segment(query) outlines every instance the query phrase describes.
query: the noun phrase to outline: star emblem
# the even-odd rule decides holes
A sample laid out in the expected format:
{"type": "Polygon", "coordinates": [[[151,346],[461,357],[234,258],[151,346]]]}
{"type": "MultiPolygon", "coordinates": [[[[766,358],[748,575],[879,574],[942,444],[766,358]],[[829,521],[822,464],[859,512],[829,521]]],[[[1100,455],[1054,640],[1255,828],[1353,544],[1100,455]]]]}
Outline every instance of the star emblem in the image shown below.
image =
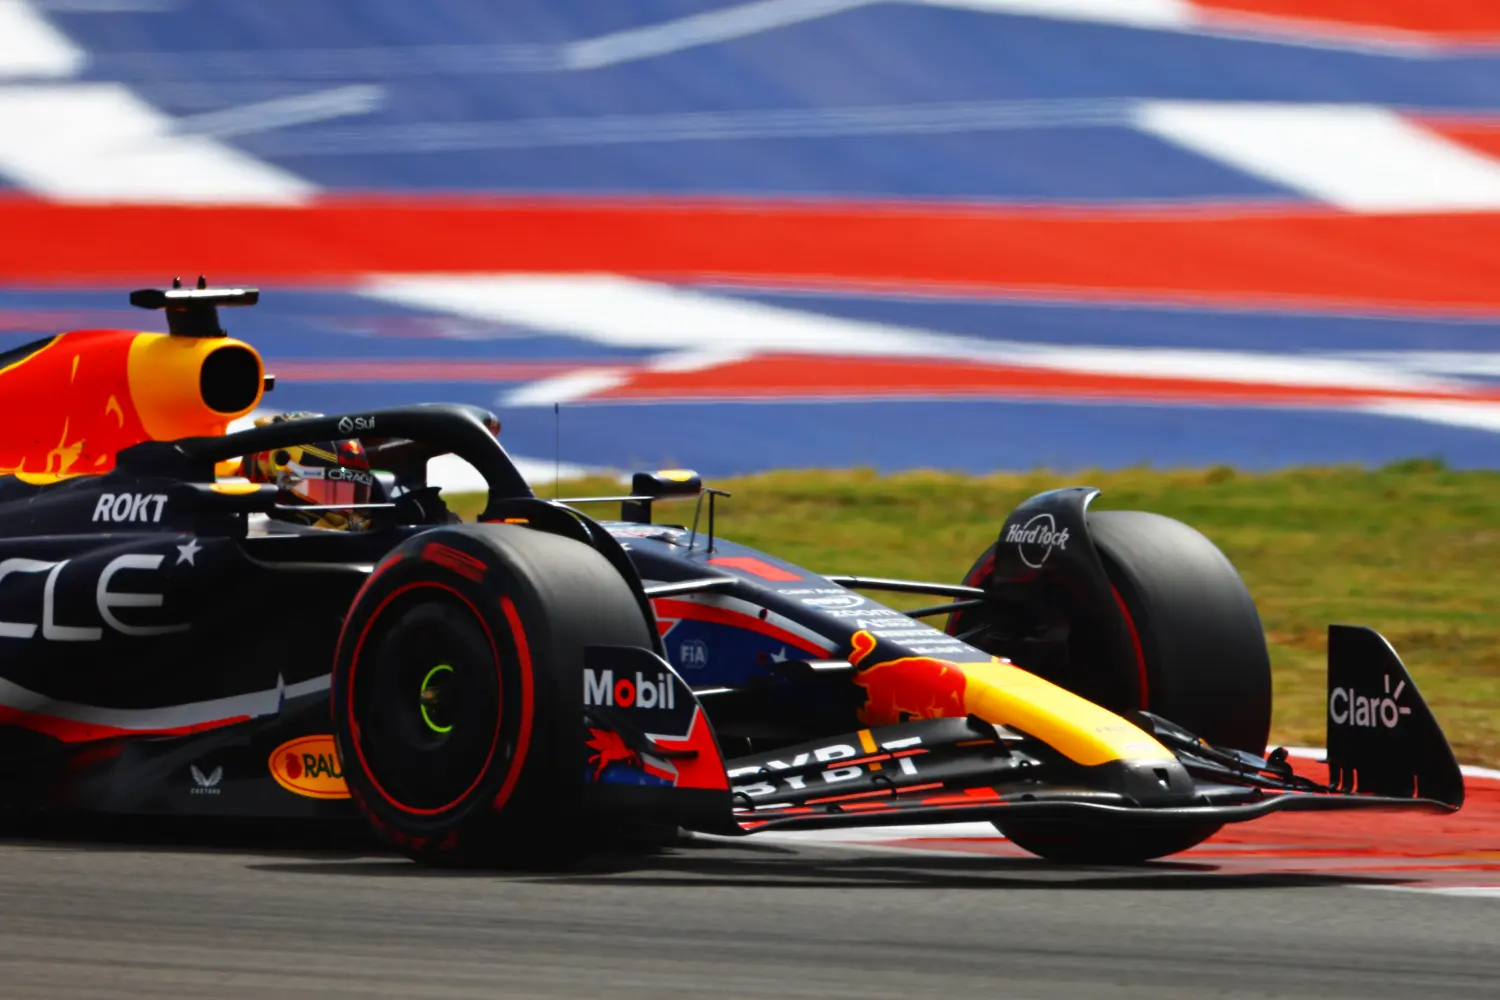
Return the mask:
{"type": "Polygon", "coordinates": [[[179,554],[177,561],[174,565],[179,565],[185,562],[195,566],[195,555],[202,550],[196,538],[192,538],[187,544],[176,546],[179,554]]]}
{"type": "Polygon", "coordinates": [[[778,663],[787,662],[788,656],[784,645],[779,652],[771,654],[771,662],[778,663]]]}

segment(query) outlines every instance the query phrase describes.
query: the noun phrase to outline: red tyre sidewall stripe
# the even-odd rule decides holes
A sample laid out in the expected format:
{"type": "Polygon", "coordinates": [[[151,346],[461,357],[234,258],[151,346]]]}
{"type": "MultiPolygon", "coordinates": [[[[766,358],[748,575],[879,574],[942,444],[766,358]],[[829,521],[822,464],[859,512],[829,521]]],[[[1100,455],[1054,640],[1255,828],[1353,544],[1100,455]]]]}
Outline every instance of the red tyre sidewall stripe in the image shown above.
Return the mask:
{"type": "MultiPolygon", "coordinates": [[[[964,586],[983,587],[985,579],[992,575],[996,560],[996,554],[992,549],[968,575],[964,580],[964,586]]],[[[949,615],[948,621],[945,630],[949,635],[957,635],[956,625],[960,614],[954,613],[949,615]]]]}
{"type": "Polygon", "coordinates": [[[1149,684],[1146,659],[1134,619],[1118,588],[1111,584],[1111,589],[1130,637],[1137,667],[1140,696],[1140,710],[1149,710],[1149,684]]]}
{"type": "Polygon", "coordinates": [[[521,716],[514,759],[503,783],[492,803],[491,808],[496,811],[501,810],[512,794],[523,768],[529,747],[533,725],[534,701],[533,666],[528,640],[518,613],[512,600],[508,596],[501,598],[500,605],[512,631],[521,671],[521,716]]]}
{"type": "MultiPolygon", "coordinates": [[[[355,752],[363,775],[374,789],[392,806],[408,814],[423,816],[435,816],[452,809],[470,795],[486,776],[499,743],[504,713],[503,679],[500,675],[500,656],[491,629],[472,601],[450,585],[432,581],[417,581],[400,586],[382,600],[362,627],[351,657],[345,703],[355,752]],[[452,801],[438,808],[417,808],[401,802],[389,794],[374,777],[364,756],[358,733],[359,728],[354,712],[354,701],[356,672],[363,646],[371,629],[387,606],[402,594],[421,588],[434,588],[447,592],[465,604],[482,627],[490,646],[498,679],[495,731],[486,760],[472,784],[452,801]]],[[[523,722],[529,736],[529,686],[530,669],[529,653],[521,657],[526,666],[523,672],[523,688],[527,693],[523,699],[528,705],[523,706],[523,722]]],[[[525,649],[524,636],[517,634],[517,649],[525,649]]],[[[518,752],[517,763],[507,781],[516,773],[523,750],[518,752]]]]}
{"type": "MultiPolygon", "coordinates": [[[[1130,638],[1136,666],[1141,710],[1149,710],[1149,677],[1143,648],[1133,616],[1116,586],[1111,583],[1111,590],[1130,638]]],[[[966,586],[984,586],[983,581],[993,573],[997,555],[992,551],[970,573],[964,582],[966,586]]],[[[957,615],[951,615],[948,632],[953,635],[957,615]]]]}

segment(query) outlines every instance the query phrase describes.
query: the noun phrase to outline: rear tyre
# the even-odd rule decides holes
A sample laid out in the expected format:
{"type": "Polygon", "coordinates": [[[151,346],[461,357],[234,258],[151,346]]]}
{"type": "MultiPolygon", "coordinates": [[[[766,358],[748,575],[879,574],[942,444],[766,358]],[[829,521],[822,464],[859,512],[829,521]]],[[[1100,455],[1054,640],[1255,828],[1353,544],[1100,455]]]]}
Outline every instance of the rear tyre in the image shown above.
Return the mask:
{"type": "Polygon", "coordinates": [[[580,828],[580,722],[584,647],[591,644],[651,646],[651,634],[632,589],[603,556],[581,542],[513,525],[463,525],[435,529],[410,538],[382,561],[353,602],[340,638],[333,677],[333,720],[344,775],[355,803],[386,842],[419,861],[454,866],[521,867],[558,864],[600,845],[598,832],[580,828]]]}
{"type": "MultiPolygon", "coordinates": [[[[1236,569],[1211,541],[1191,527],[1161,515],[1126,510],[1089,513],[1090,532],[1135,642],[1134,662],[1100,664],[1116,676],[1093,678],[1082,693],[1119,714],[1144,709],[1181,725],[1215,745],[1264,753],[1272,720],[1270,665],[1263,630],[1254,603],[1236,569]]],[[[1184,851],[1213,835],[1222,824],[1150,825],[1109,820],[1067,821],[1016,819],[996,822],[998,829],[1021,848],[1050,860],[1077,863],[1136,863],[1184,851]]],[[[965,582],[983,587],[994,570],[994,547],[978,559],[965,582]]],[[[1073,617],[1067,621],[1070,636],[1088,637],[1093,623],[1073,617]]],[[[949,629],[958,633],[975,624],[955,619],[949,629]]]]}

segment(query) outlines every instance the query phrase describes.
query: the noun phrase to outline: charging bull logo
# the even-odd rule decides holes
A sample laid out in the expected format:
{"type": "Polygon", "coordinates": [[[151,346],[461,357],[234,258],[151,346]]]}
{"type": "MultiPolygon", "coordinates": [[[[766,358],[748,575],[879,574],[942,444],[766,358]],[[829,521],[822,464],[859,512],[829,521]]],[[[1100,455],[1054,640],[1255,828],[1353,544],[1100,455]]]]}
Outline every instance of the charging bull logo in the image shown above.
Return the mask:
{"type": "MultiPolygon", "coordinates": [[[[857,717],[868,726],[900,722],[903,716],[926,719],[967,715],[965,696],[967,677],[955,662],[914,655],[865,667],[855,675],[854,682],[866,690],[867,700],[857,717]]],[[[869,631],[858,631],[852,638],[853,650],[849,658],[851,664],[857,668],[875,649],[878,640],[869,631]]]]}
{"type": "Polygon", "coordinates": [[[109,472],[119,450],[146,440],[222,434],[230,420],[248,413],[260,400],[263,389],[261,362],[250,348],[229,338],[205,339],[110,330],[63,333],[32,348],[0,356],[0,396],[7,404],[7,420],[0,432],[0,474],[63,476],[109,472]]]}
{"type": "Polygon", "coordinates": [[[18,405],[7,407],[7,425],[0,440],[0,474],[23,473],[58,475],[106,471],[114,449],[146,438],[128,392],[127,366],[129,342],[92,332],[58,336],[24,357],[0,367],[0,397],[18,405]]]}

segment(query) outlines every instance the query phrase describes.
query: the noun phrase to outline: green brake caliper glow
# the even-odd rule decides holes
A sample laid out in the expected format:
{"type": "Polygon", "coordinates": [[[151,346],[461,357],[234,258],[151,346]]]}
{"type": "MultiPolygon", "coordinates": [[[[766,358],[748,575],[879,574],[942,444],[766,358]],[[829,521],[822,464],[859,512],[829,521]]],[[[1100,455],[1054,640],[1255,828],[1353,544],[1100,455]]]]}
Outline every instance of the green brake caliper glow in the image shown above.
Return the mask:
{"type": "Polygon", "coordinates": [[[441,726],[434,722],[428,712],[427,702],[437,695],[430,687],[433,678],[440,673],[445,672],[452,673],[453,669],[450,665],[440,664],[428,671],[422,682],[419,705],[423,720],[430,729],[438,733],[447,733],[453,728],[452,724],[441,726]]]}

